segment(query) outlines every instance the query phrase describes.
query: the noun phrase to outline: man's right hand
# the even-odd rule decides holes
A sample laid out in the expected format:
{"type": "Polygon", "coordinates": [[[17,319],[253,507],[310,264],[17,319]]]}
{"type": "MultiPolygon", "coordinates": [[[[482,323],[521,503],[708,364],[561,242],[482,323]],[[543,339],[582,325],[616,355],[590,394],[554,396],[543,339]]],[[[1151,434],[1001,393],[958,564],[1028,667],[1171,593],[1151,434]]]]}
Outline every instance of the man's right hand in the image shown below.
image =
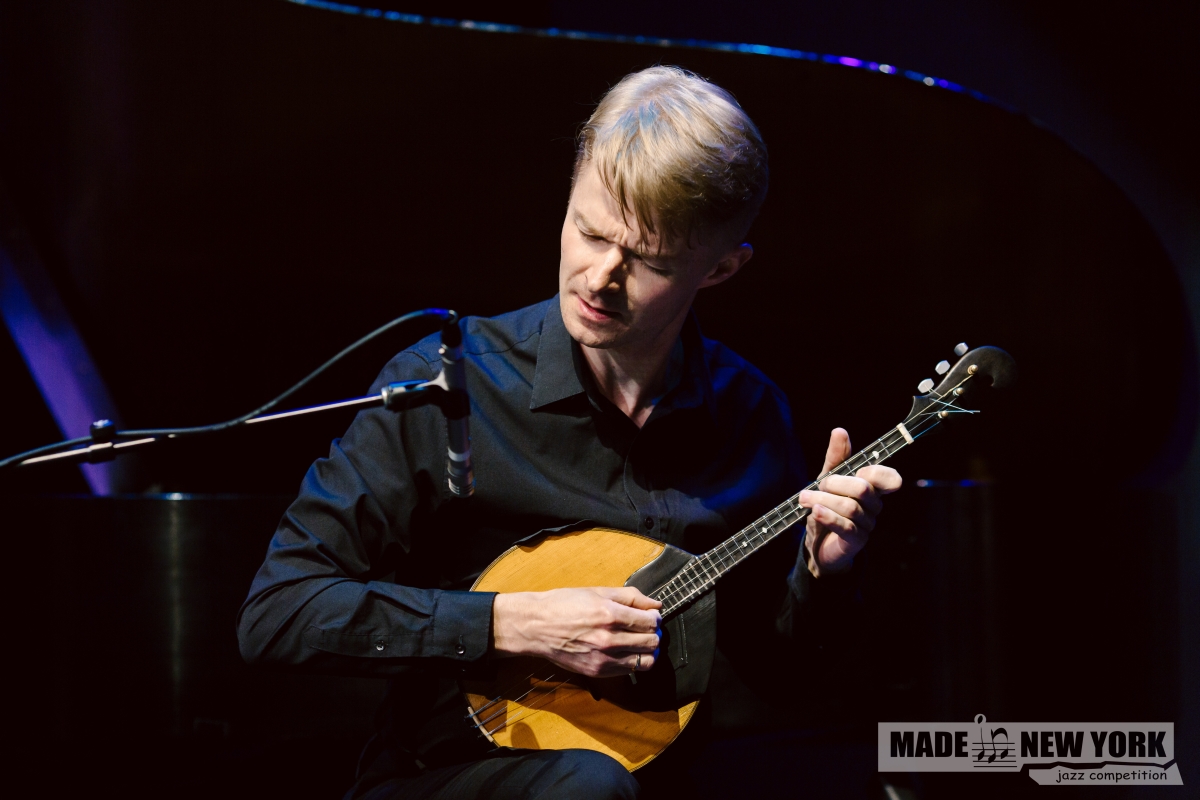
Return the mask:
{"type": "Polygon", "coordinates": [[[500,656],[528,655],[544,658],[567,670],[593,677],[611,677],[651,669],[660,643],[661,603],[646,596],[634,588],[591,587],[559,589],[543,592],[500,593],[495,597],[493,608],[493,651],[500,656]]]}

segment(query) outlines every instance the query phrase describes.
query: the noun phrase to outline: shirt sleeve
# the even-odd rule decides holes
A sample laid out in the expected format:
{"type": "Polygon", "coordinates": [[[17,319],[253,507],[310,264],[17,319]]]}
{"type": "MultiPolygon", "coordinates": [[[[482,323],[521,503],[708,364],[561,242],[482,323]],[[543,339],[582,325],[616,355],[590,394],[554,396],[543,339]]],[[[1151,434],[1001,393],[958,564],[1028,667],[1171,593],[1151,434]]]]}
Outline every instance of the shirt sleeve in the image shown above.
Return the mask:
{"type": "MultiPolygon", "coordinates": [[[[765,698],[775,691],[780,675],[820,674],[844,648],[845,641],[855,625],[856,581],[852,573],[813,577],[806,568],[807,554],[803,547],[804,525],[799,523],[729,574],[719,585],[718,610],[722,651],[742,681],[765,698]]],[[[754,471],[764,477],[762,495],[753,502],[757,513],[800,491],[808,482],[802,454],[795,439],[789,404],[781,392],[774,388],[751,404],[753,427],[745,436],[761,443],[761,468],[754,471]]]]}
{"type": "MultiPolygon", "coordinates": [[[[817,568],[812,548],[820,545],[819,541],[809,542],[806,522],[794,526],[794,565],[787,577],[787,591],[775,622],[777,632],[791,640],[793,654],[819,663],[846,650],[851,631],[859,625],[858,613],[860,602],[858,587],[858,570],[852,568],[842,573],[831,573],[817,568]]],[[[792,470],[795,482],[791,492],[795,493],[808,483],[800,470],[792,470]]]]}
{"type": "MultiPolygon", "coordinates": [[[[430,476],[445,447],[444,423],[435,407],[426,407],[398,414],[381,408],[360,412],[343,437],[332,443],[329,456],[315,462],[304,477],[299,494],[281,520],[236,621],[241,653],[248,662],[299,665],[320,671],[354,675],[391,675],[417,659],[436,659],[448,667],[465,666],[486,656],[490,645],[493,594],[402,586],[387,579],[411,550],[412,519],[423,500],[440,485],[440,471],[430,476]]],[[[390,362],[372,387],[374,392],[390,381],[432,378],[432,368],[419,356],[408,351],[390,362]]]]}

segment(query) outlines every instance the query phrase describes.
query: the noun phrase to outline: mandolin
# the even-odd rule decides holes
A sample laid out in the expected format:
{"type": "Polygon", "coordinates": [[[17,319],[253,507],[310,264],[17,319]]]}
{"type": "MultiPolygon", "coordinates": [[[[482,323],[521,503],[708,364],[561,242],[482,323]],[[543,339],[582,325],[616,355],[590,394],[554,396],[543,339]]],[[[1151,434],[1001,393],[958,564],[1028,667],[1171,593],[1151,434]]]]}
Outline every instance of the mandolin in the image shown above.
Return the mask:
{"type": "MultiPolygon", "coordinates": [[[[545,660],[530,657],[497,660],[493,676],[463,681],[461,686],[468,703],[468,722],[498,747],[537,749],[585,748],[605,753],[633,772],[651,761],[676,739],[693,716],[707,685],[715,647],[715,584],[729,570],[808,516],[798,493],[709,551],[697,556],[645,536],[606,527],[551,532],[532,543],[525,541],[502,554],[481,573],[471,590],[491,592],[540,591],[566,587],[633,586],[662,603],[663,624],[659,658],[651,670],[631,676],[596,679],[569,672],[545,660]]],[[[809,485],[812,490],[828,475],[851,475],[863,467],[882,463],[954,415],[978,413],[964,404],[979,386],[1002,388],[1015,381],[1015,362],[1005,351],[989,346],[969,351],[961,343],[954,351],[960,358],[952,368],[946,360],[936,366],[942,381],[922,380],[908,416],[891,430],[809,485]]]]}

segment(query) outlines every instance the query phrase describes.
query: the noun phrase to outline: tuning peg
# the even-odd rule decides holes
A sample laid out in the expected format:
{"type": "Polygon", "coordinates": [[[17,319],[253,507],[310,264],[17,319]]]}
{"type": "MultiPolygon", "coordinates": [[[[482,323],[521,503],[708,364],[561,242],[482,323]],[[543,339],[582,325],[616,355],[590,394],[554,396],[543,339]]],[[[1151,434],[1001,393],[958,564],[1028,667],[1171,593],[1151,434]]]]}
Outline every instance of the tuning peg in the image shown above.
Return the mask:
{"type": "Polygon", "coordinates": [[[923,394],[925,394],[931,391],[935,385],[933,380],[926,378],[918,384],[918,391],[923,394]]]}
{"type": "Polygon", "coordinates": [[[958,343],[954,349],[954,355],[959,356],[965,355],[969,348],[966,343],[958,343]]]}
{"type": "Polygon", "coordinates": [[[946,373],[950,369],[950,365],[948,361],[944,360],[936,364],[935,370],[937,374],[942,375],[946,373]]]}

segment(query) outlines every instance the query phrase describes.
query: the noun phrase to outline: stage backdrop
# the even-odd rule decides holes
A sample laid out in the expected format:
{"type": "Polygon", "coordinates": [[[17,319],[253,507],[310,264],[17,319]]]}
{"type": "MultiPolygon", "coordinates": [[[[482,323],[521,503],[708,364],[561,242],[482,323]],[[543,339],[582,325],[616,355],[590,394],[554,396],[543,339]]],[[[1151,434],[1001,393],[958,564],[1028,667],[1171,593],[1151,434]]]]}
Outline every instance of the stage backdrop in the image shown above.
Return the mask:
{"type": "MultiPolygon", "coordinates": [[[[27,2],[7,14],[24,34],[8,38],[5,85],[0,173],[22,228],[74,319],[127,426],[203,424],[235,416],[270,398],[356,337],[403,312],[431,305],[487,316],[539,301],[555,293],[558,243],[577,128],[606,88],[628,72],[655,63],[681,64],[730,89],[760,126],[771,152],[771,192],[750,237],[756,256],[731,283],[703,293],[696,306],[703,329],[755,362],[788,393],[812,468],[818,468],[830,427],[844,425],[861,445],[901,420],[918,383],[960,341],[1009,349],[1021,367],[1019,386],[955,429],[907,452],[896,465],[908,479],[978,480],[996,486],[990,566],[996,576],[1006,710],[1013,719],[1170,719],[1174,695],[1175,592],[1173,512],[1152,486],[1177,466],[1194,427],[1195,363],[1176,275],[1142,217],[1099,171],[1035,121],[994,104],[892,75],[824,63],[700,49],[588,41],[387,22],[264,0],[183,5],[108,1],[62,11],[27,2]],[[1138,676],[1117,693],[1108,691],[1111,674],[1138,676]],[[1071,675],[1071,693],[1045,678],[1049,673],[1071,675]]],[[[351,418],[338,414],[163,449],[129,462],[122,487],[129,491],[284,493],[294,491],[306,467],[351,418]]],[[[19,423],[0,430],[4,453],[58,438],[11,342],[0,355],[19,423]]],[[[359,395],[389,356],[431,329],[412,328],[353,358],[297,398],[296,405],[359,395]]],[[[9,492],[80,487],[78,473],[69,467],[5,478],[9,492]]],[[[881,538],[909,523],[885,514],[881,538]]],[[[503,464],[478,464],[479,482],[503,464]]]]}

